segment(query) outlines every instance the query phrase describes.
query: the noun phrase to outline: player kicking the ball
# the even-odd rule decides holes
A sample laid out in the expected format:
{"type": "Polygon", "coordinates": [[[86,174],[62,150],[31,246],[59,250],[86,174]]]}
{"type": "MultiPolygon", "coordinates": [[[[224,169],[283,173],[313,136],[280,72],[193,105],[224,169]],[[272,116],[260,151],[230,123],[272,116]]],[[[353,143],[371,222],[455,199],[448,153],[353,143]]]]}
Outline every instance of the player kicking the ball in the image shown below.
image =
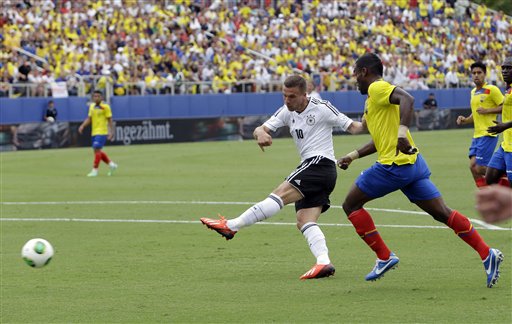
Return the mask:
{"type": "Polygon", "coordinates": [[[375,267],[364,279],[372,281],[378,279],[398,264],[399,258],[389,250],[375,227],[372,217],[363,207],[368,202],[400,189],[410,200],[438,221],[444,223],[479,254],[483,262],[487,278],[487,287],[491,288],[499,279],[499,266],[503,259],[501,252],[488,246],[467,218],[457,211],[450,209],[445,203],[436,187],[429,179],[430,171],[425,161],[414,145],[408,126],[412,118],[414,98],[404,90],[382,80],[383,66],[379,57],[371,52],[360,57],[356,62],[354,73],[361,94],[368,95],[365,106],[363,125],[366,126],[372,138],[371,142],[339,159],[337,164],[343,169],[347,169],[352,160],[378,152],[377,163],[361,173],[347,195],[343,204],[343,209],[359,235],[378,257],[375,267]]]}
{"type": "Polygon", "coordinates": [[[308,97],[306,90],[306,80],[299,76],[295,75],[289,77],[285,80],[283,89],[284,105],[267,121],[262,125],[256,128],[253,135],[261,149],[272,144],[272,138],[269,132],[284,126],[288,126],[301,158],[301,163],[266,199],[254,205],[236,218],[227,220],[223,217],[219,219],[201,218],[201,222],[211,229],[216,231],[228,240],[232,239],[239,230],[269,218],[276,214],[287,204],[295,203],[297,226],[306,239],[310,249],[316,260],[316,264],[299,279],[313,279],[331,276],[336,271],[329,258],[325,237],[317,222],[320,215],[330,207],[329,197],[335,186],[337,176],[332,135],[333,127],[339,126],[345,131],[355,134],[363,131],[362,123],[352,120],[340,112],[328,102],[308,97]]]}

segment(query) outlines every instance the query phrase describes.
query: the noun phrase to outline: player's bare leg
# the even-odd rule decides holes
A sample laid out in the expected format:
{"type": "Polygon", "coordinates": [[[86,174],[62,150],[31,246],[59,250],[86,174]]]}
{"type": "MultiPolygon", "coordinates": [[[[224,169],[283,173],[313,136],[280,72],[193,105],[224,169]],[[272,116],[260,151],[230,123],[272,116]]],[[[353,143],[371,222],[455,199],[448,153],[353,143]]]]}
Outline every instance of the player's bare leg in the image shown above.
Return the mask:
{"type": "Polygon", "coordinates": [[[477,187],[482,187],[487,186],[486,177],[486,171],[487,167],[485,166],[478,165],[476,162],[476,156],[471,156],[469,163],[469,168],[474,180],[477,187]]]}
{"type": "Polygon", "coordinates": [[[510,183],[507,184],[508,181],[502,180],[503,177],[507,178],[506,177],[506,172],[490,167],[488,167],[486,171],[485,177],[487,184],[491,185],[492,184],[498,184],[506,186],[510,186],[510,183]]]}

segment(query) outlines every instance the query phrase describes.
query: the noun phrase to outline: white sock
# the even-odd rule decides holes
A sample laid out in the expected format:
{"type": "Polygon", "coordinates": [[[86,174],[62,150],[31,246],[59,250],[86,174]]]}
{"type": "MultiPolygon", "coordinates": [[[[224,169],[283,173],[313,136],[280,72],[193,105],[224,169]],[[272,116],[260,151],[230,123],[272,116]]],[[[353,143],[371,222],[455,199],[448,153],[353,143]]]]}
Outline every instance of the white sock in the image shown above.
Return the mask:
{"type": "Polygon", "coordinates": [[[266,199],[254,205],[238,217],[234,219],[227,221],[227,225],[231,230],[236,231],[240,230],[242,228],[264,220],[273,216],[283,208],[283,203],[280,197],[274,194],[270,194],[266,199]]]}
{"type": "Polygon", "coordinates": [[[117,166],[116,163],[111,160],[109,163],[109,166],[113,166],[111,167],[117,166]]]}
{"type": "Polygon", "coordinates": [[[325,237],[322,231],[317,224],[312,222],[308,222],[302,226],[301,231],[307,241],[311,251],[317,260],[317,264],[327,264],[331,263],[328,254],[328,249],[326,243],[325,237]]]}

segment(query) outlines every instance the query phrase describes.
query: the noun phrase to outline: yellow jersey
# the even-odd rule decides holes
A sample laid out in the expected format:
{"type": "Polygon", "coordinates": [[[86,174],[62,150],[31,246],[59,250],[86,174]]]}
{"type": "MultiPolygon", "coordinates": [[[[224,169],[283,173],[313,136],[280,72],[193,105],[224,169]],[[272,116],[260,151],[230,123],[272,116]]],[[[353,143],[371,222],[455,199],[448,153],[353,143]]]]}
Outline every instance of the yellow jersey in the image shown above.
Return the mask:
{"type": "Polygon", "coordinates": [[[107,103],[101,102],[98,106],[94,103],[90,104],[88,115],[91,119],[91,126],[92,130],[91,134],[92,136],[99,135],[108,135],[108,121],[112,116],[111,108],[107,103]]]}
{"type": "Polygon", "coordinates": [[[480,106],[486,109],[490,109],[495,108],[503,103],[503,96],[499,88],[493,85],[484,84],[482,88],[480,89],[473,88],[471,92],[471,108],[474,125],[474,133],[473,138],[478,138],[484,136],[498,136],[496,135],[492,135],[487,132],[487,128],[494,125],[493,121],[497,119],[497,114],[481,114],[476,111],[480,106]]]}
{"type": "MultiPolygon", "coordinates": [[[[396,155],[397,144],[398,140],[398,131],[400,123],[400,112],[399,105],[391,104],[389,99],[396,86],[395,86],[381,79],[370,84],[368,91],[368,97],[365,103],[365,109],[364,116],[369,131],[377,150],[378,156],[377,162],[386,165],[397,164],[395,165],[414,164],[418,154],[407,155],[400,152],[396,155]]],[[[413,140],[408,130],[407,137],[411,145],[415,147],[413,140]]]]}
{"type": "MultiPolygon", "coordinates": [[[[502,117],[502,123],[512,122],[512,83],[506,91],[503,104],[502,117]]],[[[505,152],[512,152],[512,127],[503,132],[503,141],[501,145],[505,152]]]]}

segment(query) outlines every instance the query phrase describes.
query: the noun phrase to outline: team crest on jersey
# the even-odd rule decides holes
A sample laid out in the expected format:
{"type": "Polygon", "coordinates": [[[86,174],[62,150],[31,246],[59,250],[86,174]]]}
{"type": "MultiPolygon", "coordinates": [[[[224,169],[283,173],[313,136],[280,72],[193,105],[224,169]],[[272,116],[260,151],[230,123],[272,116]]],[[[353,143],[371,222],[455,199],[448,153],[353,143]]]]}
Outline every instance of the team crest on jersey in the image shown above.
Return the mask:
{"type": "Polygon", "coordinates": [[[315,116],[313,115],[308,115],[306,119],[306,124],[310,126],[313,126],[315,123],[315,116]]]}

